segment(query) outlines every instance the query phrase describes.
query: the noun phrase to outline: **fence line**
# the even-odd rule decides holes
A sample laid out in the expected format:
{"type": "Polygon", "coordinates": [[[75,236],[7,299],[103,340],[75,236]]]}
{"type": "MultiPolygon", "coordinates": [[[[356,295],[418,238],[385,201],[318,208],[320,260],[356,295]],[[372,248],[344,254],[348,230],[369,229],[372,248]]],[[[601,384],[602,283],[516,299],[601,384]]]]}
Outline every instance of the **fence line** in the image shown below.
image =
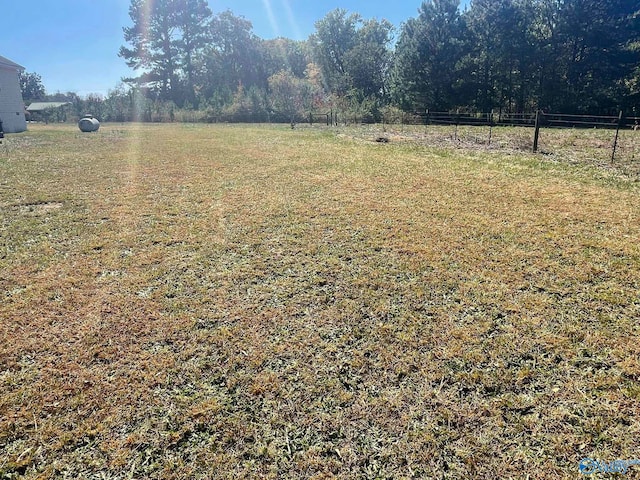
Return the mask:
{"type": "MultiPolygon", "coordinates": [[[[522,126],[534,126],[537,112],[530,113],[472,112],[432,112],[428,111],[422,112],[415,112],[414,116],[427,125],[449,125],[522,126]]],[[[541,125],[574,128],[617,128],[619,120],[619,115],[610,116],[596,115],[585,115],[554,113],[546,113],[540,110],[541,118],[541,125]]],[[[632,128],[640,124],[640,117],[628,116],[623,116],[620,128],[632,128]]]]}
{"type": "MultiPolygon", "coordinates": [[[[508,148],[512,145],[519,150],[539,151],[546,155],[555,153],[572,161],[584,160],[604,168],[614,168],[620,172],[634,176],[640,175],[640,142],[633,130],[640,130],[640,116],[624,116],[623,111],[615,115],[585,115],[537,112],[533,113],[469,112],[433,112],[427,111],[412,113],[390,113],[375,121],[367,116],[362,117],[346,116],[339,112],[341,126],[363,127],[361,134],[379,135],[378,127],[384,132],[404,136],[409,140],[436,145],[470,145],[469,142],[495,148],[508,148]],[[575,134],[570,133],[559,137],[552,130],[575,130],[575,134]],[[495,129],[494,127],[522,127],[512,131],[495,129]],[[448,127],[443,130],[435,126],[448,127]],[[589,130],[599,130],[591,134],[589,130]]],[[[331,120],[331,125],[338,126],[335,110],[331,120]]]]}
{"type": "MultiPolygon", "coordinates": [[[[552,113],[546,113],[540,110],[534,113],[513,113],[491,112],[487,113],[477,112],[432,112],[428,110],[422,112],[415,112],[411,124],[438,125],[444,125],[455,126],[454,139],[458,137],[458,126],[484,126],[489,127],[489,145],[491,141],[492,133],[491,129],[496,126],[532,127],[534,131],[532,151],[537,153],[541,128],[610,129],[616,131],[612,144],[611,162],[614,162],[618,144],[620,130],[631,128],[635,130],[640,129],[640,117],[632,116],[625,116],[622,110],[617,116],[597,115],[587,115],[552,113]]],[[[403,127],[407,119],[403,114],[402,121],[403,127]]],[[[390,124],[383,119],[383,124],[390,124]]]]}

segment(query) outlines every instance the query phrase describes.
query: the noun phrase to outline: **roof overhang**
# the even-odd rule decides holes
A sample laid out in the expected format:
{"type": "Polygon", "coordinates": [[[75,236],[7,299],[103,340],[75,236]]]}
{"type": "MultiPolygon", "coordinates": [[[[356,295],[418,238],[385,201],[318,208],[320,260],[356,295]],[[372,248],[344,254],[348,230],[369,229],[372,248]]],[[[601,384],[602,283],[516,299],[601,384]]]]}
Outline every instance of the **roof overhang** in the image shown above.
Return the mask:
{"type": "Polygon", "coordinates": [[[41,112],[47,110],[54,109],[66,106],[71,104],[71,102],[33,102],[25,109],[29,112],[41,112]]]}
{"type": "Polygon", "coordinates": [[[26,69],[25,68],[18,64],[6,58],[7,57],[0,56],[0,68],[15,69],[13,70],[23,71],[26,69]]]}

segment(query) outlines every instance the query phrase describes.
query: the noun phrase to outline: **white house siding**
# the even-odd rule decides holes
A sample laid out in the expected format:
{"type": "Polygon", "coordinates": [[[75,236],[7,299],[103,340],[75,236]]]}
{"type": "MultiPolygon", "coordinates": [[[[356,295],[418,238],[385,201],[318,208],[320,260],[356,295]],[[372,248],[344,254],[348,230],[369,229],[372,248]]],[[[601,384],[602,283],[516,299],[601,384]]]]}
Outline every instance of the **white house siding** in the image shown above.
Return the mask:
{"type": "Polygon", "coordinates": [[[24,111],[24,105],[21,92],[18,75],[21,68],[12,62],[7,63],[3,57],[0,57],[0,119],[3,125],[3,129],[5,133],[16,133],[25,131],[27,128],[24,111]]]}

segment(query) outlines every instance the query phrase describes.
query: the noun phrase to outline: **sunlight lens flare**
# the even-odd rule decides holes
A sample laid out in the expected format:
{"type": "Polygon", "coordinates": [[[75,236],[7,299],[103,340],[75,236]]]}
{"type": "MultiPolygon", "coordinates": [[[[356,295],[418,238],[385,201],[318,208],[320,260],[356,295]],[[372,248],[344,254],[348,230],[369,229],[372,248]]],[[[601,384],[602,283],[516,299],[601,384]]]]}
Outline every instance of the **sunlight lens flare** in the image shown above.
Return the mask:
{"type": "Polygon", "coordinates": [[[295,37],[295,40],[303,40],[302,34],[290,4],[289,0],[282,0],[282,4],[283,8],[286,13],[288,22],[291,29],[294,33],[295,37]]]}
{"type": "Polygon", "coordinates": [[[270,0],[262,0],[263,5],[267,13],[268,18],[272,29],[276,37],[280,37],[280,33],[277,21],[274,14],[272,6],[270,0]]]}

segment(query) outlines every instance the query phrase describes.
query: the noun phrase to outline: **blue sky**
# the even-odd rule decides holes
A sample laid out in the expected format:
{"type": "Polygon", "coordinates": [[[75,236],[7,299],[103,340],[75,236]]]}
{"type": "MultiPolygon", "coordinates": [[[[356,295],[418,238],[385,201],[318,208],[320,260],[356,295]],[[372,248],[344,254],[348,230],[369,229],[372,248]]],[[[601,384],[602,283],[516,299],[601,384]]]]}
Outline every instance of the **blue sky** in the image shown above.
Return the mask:
{"type": "MultiPolygon", "coordinates": [[[[25,67],[27,71],[40,74],[48,93],[73,91],[83,96],[92,93],[106,94],[117,85],[121,78],[133,74],[117,53],[123,42],[122,27],[132,24],[128,14],[130,0],[2,0],[0,4],[0,30],[2,34],[0,54],[25,67]]],[[[286,37],[305,40],[314,30],[314,23],[336,7],[359,13],[365,18],[387,19],[396,26],[416,15],[422,0],[338,0],[209,0],[214,14],[230,8],[236,15],[242,15],[253,23],[255,33],[262,38],[286,37]]]]}

